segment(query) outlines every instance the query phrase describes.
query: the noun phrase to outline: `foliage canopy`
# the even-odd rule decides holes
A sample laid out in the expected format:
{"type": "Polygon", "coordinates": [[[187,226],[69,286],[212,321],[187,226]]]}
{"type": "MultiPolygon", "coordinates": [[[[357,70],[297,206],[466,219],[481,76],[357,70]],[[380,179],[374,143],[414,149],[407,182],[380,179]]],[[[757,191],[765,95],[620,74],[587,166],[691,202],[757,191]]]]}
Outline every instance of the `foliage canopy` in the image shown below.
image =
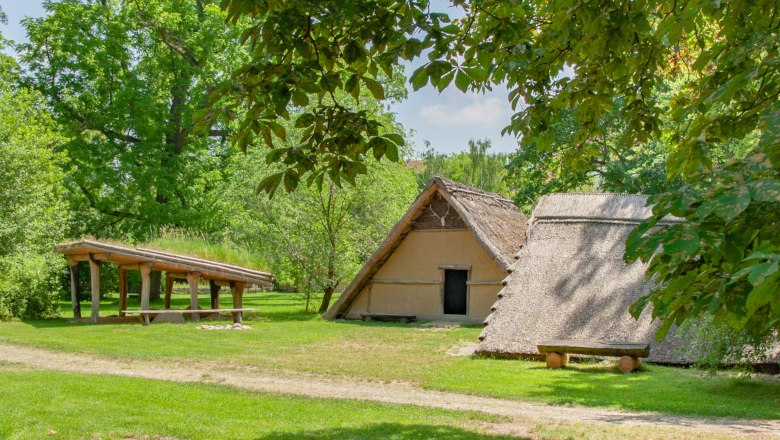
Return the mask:
{"type": "MultiPolygon", "coordinates": [[[[455,20],[431,9],[430,1],[374,0],[276,1],[222,0],[230,20],[249,19],[250,27],[244,35],[253,57],[239,72],[237,94],[255,110],[242,124],[272,142],[273,128],[262,121],[288,116],[287,106],[304,104],[298,97],[307,88],[321,97],[339,90],[349,92],[363,81],[382,99],[382,87],[369,82],[381,71],[391,76],[393,65],[423,55],[429,60],[411,75],[410,81],[415,90],[429,83],[441,90],[452,83],[461,90],[483,90],[503,82],[509,87],[511,104],[517,111],[504,131],[518,135],[541,152],[551,151],[560,141],[556,127],[569,117],[574,126],[566,151],[557,151],[562,166],[587,171],[603,153],[603,139],[611,137],[616,154],[652,142],[663,142],[668,152],[665,168],[668,179],[680,179],[681,186],[655,198],[655,217],[632,235],[626,257],[653,260],[648,273],[666,284],[636,306],[635,313],[651,302],[667,326],[707,312],[737,327],[765,333],[780,328],[779,276],[780,234],[772,233],[780,222],[777,187],[780,164],[780,81],[778,55],[779,5],[775,0],[690,1],[644,0],[629,2],[556,0],[552,1],[452,0],[449,5],[463,9],[463,17],[455,20]],[[729,143],[746,141],[756,139],[742,161],[715,168],[712,161],[729,143]],[[650,226],[669,213],[686,217],[686,225],[650,230],[650,226]],[[657,96],[669,81],[677,88],[663,103],[657,96]],[[613,117],[621,127],[617,137],[602,120],[613,117]]],[[[373,152],[378,158],[394,150],[373,121],[334,102],[321,101],[316,111],[296,120],[313,140],[282,151],[292,180],[313,169],[354,177],[365,154],[373,152]]]]}

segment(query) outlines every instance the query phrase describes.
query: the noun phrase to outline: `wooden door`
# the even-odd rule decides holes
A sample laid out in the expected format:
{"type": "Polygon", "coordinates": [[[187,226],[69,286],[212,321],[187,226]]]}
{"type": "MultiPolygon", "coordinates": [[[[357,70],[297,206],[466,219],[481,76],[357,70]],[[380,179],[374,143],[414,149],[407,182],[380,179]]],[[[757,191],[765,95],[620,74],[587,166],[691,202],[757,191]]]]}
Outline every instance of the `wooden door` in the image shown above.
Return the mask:
{"type": "Polygon", "coordinates": [[[467,286],[468,270],[457,270],[445,269],[444,296],[444,314],[463,315],[467,315],[467,286]]]}

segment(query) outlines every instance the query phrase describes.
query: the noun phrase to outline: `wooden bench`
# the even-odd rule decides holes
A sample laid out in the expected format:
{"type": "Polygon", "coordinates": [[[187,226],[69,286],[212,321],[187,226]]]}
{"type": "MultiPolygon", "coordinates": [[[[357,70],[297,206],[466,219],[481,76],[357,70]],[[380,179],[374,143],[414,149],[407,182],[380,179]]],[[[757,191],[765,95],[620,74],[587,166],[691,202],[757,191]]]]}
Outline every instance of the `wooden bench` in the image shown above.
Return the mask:
{"type": "Polygon", "coordinates": [[[367,313],[360,313],[362,320],[367,321],[373,321],[371,320],[382,321],[397,322],[406,323],[411,322],[416,320],[416,315],[389,314],[367,313]]]}
{"type": "Polygon", "coordinates": [[[242,322],[242,313],[256,311],[256,308],[232,308],[230,309],[198,309],[194,310],[190,309],[176,310],[169,309],[165,310],[123,310],[122,312],[129,314],[137,314],[141,316],[143,325],[149,325],[151,315],[155,315],[176,314],[180,315],[189,314],[194,315],[193,318],[198,318],[202,315],[217,314],[225,312],[233,313],[235,322],[242,322]]]}
{"type": "Polygon", "coordinates": [[[546,354],[547,368],[560,368],[566,365],[569,354],[577,354],[597,356],[619,356],[618,367],[622,373],[628,373],[637,369],[641,364],[639,358],[648,356],[650,351],[649,344],[643,343],[584,340],[549,340],[538,343],[537,348],[541,354],[546,354]]]}

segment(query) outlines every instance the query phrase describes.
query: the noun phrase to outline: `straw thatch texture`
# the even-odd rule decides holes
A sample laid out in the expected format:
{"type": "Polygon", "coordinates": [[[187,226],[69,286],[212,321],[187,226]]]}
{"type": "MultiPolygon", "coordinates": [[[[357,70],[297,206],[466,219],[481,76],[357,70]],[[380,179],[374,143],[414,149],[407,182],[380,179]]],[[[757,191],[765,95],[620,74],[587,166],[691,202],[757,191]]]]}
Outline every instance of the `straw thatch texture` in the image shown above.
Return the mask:
{"type": "MultiPolygon", "coordinates": [[[[404,215],[393,227],[385,240],[371,256],[339,298],[323,316],[326,319],[338,318],[347,312],[352,302],[398,246],[414,227],[416,221],[424,219],[430,202],[438,203],[438,197],[443,198],[451,206],[458,218],[471,231],[477,240],[502,270],[507,271],[514,262],[514,256],[524,241],[527,220],[520,210],[509,200],[498,194],[483,191],[439,177],[434,177],[404,215]]],[[[442,209],[436,208],[437,215],[442,216],[442,209]]]]}
{"type": "Polygon", "coordinates": [[[637,321],[629,315],[628,309],[633,302],[653,287],[645,277],[645,265],[639,262],[627,266],[623,261],[625,238],[639,221],[650,214],[649,208],[645,208],[646,196],[605,194],[557,194],[542,198],[534,211],[526,245],[519,253],[511,274],[507,279],[480,338],[479,352],[498,355],[538,355],[536,343],[549,339],[589,339],[644,342],[651,344],[650,362],[685,363],[680,336],[673,336],[662,343],[655,342],[654,335],[660,323],[652,321],[649,308],[637,321]]]}

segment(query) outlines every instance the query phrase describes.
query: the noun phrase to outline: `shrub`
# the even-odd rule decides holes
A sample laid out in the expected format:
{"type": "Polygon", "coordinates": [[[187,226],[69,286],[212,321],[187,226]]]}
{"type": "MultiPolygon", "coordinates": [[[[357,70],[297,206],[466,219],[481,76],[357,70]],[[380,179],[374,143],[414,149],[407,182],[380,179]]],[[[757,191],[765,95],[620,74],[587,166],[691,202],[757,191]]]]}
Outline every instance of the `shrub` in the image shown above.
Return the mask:
{"type": "Polygon", "coordinates": [[[46,318],[55,317],[59,314],[58,300],[67,294],[64,289],[62,281],[63,273],[67,272],[67,266],[61,258],[51,254],[43,255],[31,253],[19,253],[0,259],[0,320],[8,320],[14,317],[21,318],[46,318]]]}
{"type": "Polygon", "coordinates": [[[685,353],[694,359],[695,366],[711,373],[715,372],[718,368],[726,366],[751,372],[756,364],[764,363],[772,346],[777,340],[776,334],[766,334],[762,336],[756,336],[746,331],[737,331],[723,324],[718,324],[710,317],[703,317],[689,323],[682,324],[680,330],[689,337],[689,343],[685,353]]]}

